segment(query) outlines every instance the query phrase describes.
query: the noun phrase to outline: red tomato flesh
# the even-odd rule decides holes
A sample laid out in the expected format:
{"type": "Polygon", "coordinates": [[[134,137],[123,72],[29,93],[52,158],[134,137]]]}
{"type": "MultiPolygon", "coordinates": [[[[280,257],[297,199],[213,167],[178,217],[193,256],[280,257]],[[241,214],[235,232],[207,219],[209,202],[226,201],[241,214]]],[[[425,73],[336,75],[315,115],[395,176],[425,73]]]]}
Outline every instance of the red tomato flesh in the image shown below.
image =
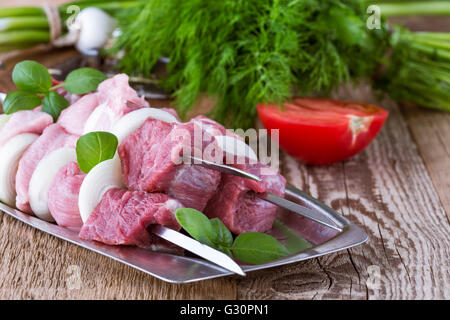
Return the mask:
{"type": "Polygon", "coordinates": [[[270,134],[270,129],[279,129],[280,148],[299,160],[307,164],[324,165],[344,160],[360,152],[373,140],[383,125],[388,115],[388,111],[380,107],[374,105],[356,102],[347,102],[338,100],[318,98],[294,98],[291,102],[285,103],[283,107],[277,105],[261,104],[257,106],[258,114],[261,121],[270,134]]]}

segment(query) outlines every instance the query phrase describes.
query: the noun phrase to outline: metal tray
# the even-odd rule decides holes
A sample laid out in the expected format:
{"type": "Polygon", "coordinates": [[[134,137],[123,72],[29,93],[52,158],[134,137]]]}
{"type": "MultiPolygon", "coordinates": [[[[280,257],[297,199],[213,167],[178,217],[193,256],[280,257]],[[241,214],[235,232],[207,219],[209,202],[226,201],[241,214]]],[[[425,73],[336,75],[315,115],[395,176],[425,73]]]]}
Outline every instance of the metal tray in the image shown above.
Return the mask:
{"type": "MultiPolygon", "coordinates": [[[[358,227],[331,209],[310,196],[289,185],[286,194],[287,198],[322,213],[330,218],[343,229],[339,232],[289,212],[280,212],[270,233],[284,243],[293,254],[284,258],[260,265],[248,265],[242,264],[242,269],[246,272],[274,267],[313,258],[355,246],[364,243],[369,237],[358,227]]],[[[0,203],[0,210],[9,215],[33,227],[67,241],[116,260],[165,281],[173,283],[186,283],[232,275],[233,273],[205,260],[198,258],[151,251],[135,247],[121,246],[112,246],[80,239],[77,231],[72,230],[49,223],[24,213],[0,203]]]]}

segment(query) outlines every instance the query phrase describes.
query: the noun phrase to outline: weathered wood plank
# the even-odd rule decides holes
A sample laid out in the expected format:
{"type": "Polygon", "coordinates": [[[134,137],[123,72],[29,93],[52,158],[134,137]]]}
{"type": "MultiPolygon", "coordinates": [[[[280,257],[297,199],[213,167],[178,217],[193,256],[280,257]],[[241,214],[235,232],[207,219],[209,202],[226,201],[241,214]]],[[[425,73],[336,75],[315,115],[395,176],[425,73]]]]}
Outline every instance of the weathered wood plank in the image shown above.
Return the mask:
{"type": "MultiPolygon", "coordinates": [[[[419,154],[397,105],[386,99],[379,103],[390,111],[389,119],[378,137],[366,151],[344,163],[323,167],[313,167],[302,165],[286,155],[283,159],[283,173],[293,183],[326,203],[363,228],[370,236],[369,242],[356,248],[297,264],[251,274],[239,283],[239,299],[263,298],[282,299],[403,299],[450,298],[449,280],[450,227],[444,211],[423,161],[419,154]]],[[[340,94],[349,100],[374,102],[368,87],[361,87],[353,91],[346,90],[340,94]]]]}
{"type": "Polygon", "coordinates": [[[433,110],[424,109],[414,106],[403,106],[402,110],[413,138],[418,147],[420,153],[425,162],[426,166],[442,204],[446,211],[448,221],[450,221],[450,114],[433,110]]]}

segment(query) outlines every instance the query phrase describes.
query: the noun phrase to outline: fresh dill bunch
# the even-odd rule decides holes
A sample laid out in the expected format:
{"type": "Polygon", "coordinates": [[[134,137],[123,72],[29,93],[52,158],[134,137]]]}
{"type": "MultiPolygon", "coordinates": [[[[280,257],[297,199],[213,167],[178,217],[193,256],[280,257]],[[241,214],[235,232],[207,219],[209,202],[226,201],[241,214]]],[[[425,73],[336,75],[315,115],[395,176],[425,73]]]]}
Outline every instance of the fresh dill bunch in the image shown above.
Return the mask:
{"type": "Polygon", "coordinates": [[[176,104],[182,117],[193,107],[200,93],[204,92],[214,97],[216,102],[211,116],[228,126],[246,128],[253,125],[256,114],[256,104],[269,102],[280,104],[294,94],[309,94],[328,93],[339,84],[372,74],[380,62],[387,46],[385,24],[381,30],[369,30],[366,26],[367,15],[360,0],[175,0],[151,0],[140,2],[138,6],[124,11],[119,18],[122,34],[116,42],[113,51],[123,50],[125,54],[119,63],[123,72],[148,76],[160,57],[165,56],[169,58],[168,68],[169,74],[162,82],[165,88],[171,92],[176,99],[176,104]]]}

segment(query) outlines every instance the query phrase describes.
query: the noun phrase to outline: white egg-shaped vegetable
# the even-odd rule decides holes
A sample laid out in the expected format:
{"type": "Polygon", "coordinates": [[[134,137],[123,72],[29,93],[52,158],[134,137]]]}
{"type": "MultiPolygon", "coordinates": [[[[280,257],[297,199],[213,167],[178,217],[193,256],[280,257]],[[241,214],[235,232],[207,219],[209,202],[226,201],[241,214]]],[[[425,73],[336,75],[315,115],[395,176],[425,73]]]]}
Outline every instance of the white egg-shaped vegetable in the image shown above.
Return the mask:
{"type": "Polygon", "coordinates": [[[78,203],[81,216],[83,222],[86,222],[89,216],[100,202],[107,191],[112,188],[124,188],[120,160],[117,156],[112,159],[107,160],[100,163],[90,170],[90,171],[86,176],[80,188],[78,203]]]}
{"type": "Polygon", "coordinates": [[[219,146],[224,152],[232,154],[239,157],[247,157],[253,160],[257,161],[258,159],[257,155],[250,146],[249,146],[243,141],[231,136],[219,135],[221,136],[215,136],[216,141],[217,141],[219,146]]]}
{"type": "Polygon", "coordinates": [[[31,178],[28,193],[29,191],[30,206],[34,214],[41,219],[47,221],[54,221],[54,220],[50,213],[48,206],[48,191],[52,184],[55,177],[59,170],[70,162],[76,161],[76,149],[64,147],[65,148],[60,148],[50,153],[40,160],[31,178]]]}
{"type": "Polygon", "coordinates": [[[160,109],[154,108],[142,108],[137,110],[130,112],[122,117],[114,126],[111,132],[118,138],[119,144],[130,134],[140,128],[147,119],[151,118],[163,121],[169,123],[179,122],[178,121],[175,116],[168,112],[160,109]]]}
{"type": "Polygon", "coordinates": [[[117,24],[115,20],[106,13],[100,9],[91,7],[82,10],[77,16],[75,22],[80,28],[79,38],[76,44],[77,49],[84,53],[101,48],[106,44],[117,24]]]}
{"type": "Polygon", "coordinates": [[[15,206],[16,191],[15,190],[15,179],[19,162],[23,154],[26,150],[39,136],[35,134],[27,133],[18,135],[12,138],[1,147],[0,148],[0,201],[10,206],[15,206]]]}

